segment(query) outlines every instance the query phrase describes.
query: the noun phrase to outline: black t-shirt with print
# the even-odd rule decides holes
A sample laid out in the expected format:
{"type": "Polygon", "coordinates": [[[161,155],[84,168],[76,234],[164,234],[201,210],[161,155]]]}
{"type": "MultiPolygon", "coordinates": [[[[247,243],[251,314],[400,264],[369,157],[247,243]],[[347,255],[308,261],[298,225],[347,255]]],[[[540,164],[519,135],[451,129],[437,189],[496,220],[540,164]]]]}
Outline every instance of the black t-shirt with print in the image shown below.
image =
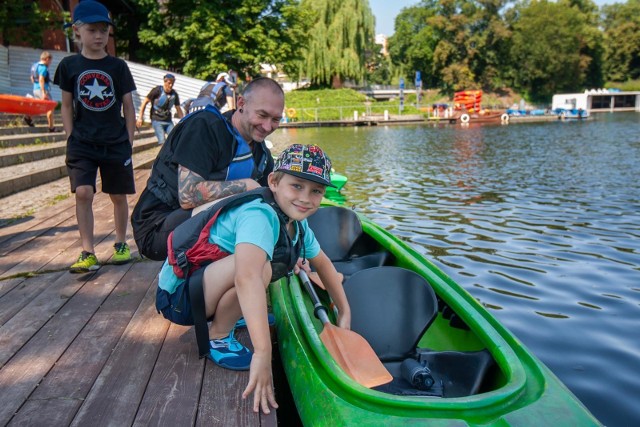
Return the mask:
{"type": "Polygon", "coordinates": [[[80,141],[103,145],[121,143],[129,139],[125,121],[122,112],[122,104],[123,96],[136,90],[133,78],[125,61],[108,55],[98,60],[90,59],[78,54],[63,58],[56,70],[54,78],[54,84],[58,85],[62,90],[73,94],[74,108],[74,115],[72,135],[80,141]]]}

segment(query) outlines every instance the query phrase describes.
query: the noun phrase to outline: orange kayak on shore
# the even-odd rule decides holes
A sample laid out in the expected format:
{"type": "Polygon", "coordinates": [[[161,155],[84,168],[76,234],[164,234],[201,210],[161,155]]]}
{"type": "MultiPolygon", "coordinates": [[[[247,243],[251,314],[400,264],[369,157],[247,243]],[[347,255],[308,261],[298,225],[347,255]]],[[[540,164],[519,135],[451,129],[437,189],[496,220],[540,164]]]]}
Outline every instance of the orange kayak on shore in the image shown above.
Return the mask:
{"type": "Polygon", "coordinates": [[[42,115],[52,110],[57,106],[57,102],[52,100],[44,100],[20,96],[14,95],[0,94],[0,112],[9,113],[31,115],[42,115]]]}

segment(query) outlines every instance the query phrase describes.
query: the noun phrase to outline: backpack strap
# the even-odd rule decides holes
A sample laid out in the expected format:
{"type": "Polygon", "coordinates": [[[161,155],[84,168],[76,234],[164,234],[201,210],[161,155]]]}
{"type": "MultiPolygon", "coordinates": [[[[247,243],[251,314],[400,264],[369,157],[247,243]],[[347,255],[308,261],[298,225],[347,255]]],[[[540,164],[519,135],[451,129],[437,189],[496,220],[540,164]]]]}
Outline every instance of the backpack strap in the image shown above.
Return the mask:
{"type": "Polygon", "coordinates": [[[190,300],[196,340],[198,346],[199,358],[205,357],[209,352],[209,337],[205,306],[203,286],[203,281],[204,269],[200,269],[188,277],[185,286],[188,290],[190,300]]]}

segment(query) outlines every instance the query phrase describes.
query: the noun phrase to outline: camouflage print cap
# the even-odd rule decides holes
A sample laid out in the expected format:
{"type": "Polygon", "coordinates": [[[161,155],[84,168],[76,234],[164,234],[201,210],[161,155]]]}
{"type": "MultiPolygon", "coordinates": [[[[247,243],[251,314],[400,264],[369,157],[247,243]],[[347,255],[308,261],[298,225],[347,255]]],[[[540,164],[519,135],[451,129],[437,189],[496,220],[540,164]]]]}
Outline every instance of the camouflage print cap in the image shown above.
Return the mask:
{"type": "Polygon", "coordinates": [[[319,146],[311,145],[293,144],[284,150],[278,157],[275,162],[274,171],[279,171],[328,186],[335,187],[331,182],[330,172],[332,166],[329,158],[319,146]]]}

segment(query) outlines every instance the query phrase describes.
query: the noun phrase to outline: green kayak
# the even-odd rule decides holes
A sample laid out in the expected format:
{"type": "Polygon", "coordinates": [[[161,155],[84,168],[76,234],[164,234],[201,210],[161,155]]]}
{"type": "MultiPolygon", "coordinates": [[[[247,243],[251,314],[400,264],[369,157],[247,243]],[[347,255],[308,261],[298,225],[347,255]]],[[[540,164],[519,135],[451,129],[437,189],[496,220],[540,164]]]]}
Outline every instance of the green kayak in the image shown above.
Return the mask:
{"type": "MultiPolygon", "coordinates": [[[[420,254],[373,222],[343,207],[324,206],[308,220],[323,249],[345,277],[344,285],[352,312],[352,330],[366,339],[393,377],[393,381],[370,389],[358,384],[340,368],[324,345],[320,335],[324,326],[314,315],[313,304],[297,277],[285,278],[271,284],[270,295],[272,308],[275,315],[279,349],[287,378],[301,421],[308,426],[388,426],[392,425],[469,426],[590,426],[601,425],[558,378],[466,291],[420,254]]],[[[318,288],[318,293],[325,307],[329,307],[328,295],[318,288]]]]}

